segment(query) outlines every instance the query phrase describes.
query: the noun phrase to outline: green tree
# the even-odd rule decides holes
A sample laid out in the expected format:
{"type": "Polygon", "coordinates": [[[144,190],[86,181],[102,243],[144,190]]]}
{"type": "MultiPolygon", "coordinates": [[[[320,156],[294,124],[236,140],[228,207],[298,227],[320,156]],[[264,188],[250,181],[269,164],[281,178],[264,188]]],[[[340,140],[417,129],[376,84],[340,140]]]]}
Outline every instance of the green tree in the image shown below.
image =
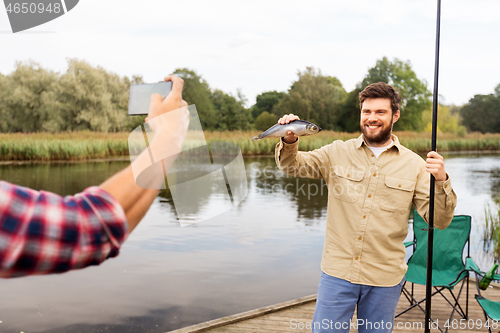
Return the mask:
{"type": "Polygon", "coordinates": [[[212,91],[208,83],[199,75],[193,70],[186,68],[178,68],[173,73],[183,78],[184,82],[183,98],[189,105],[195,104],[203,130],[225,130],[246,129],[250,128],[251,118],[245,107],[246,99],[240,90],[237,91],[237,96],[235,97],[220,90],[216,90],[212,91]]]}
{"type": "Polygon", "coordinates": [[[212,99],[212,92],[207,82],[202,77],[198,75],[192,70],[185,68],[179,68],[174,71],[174,74],[179,76],[184,80],[183,99],[190,105],[195,104],[203,130],[214,130],[217,126],[216,121],[215,108],[212,99]]]}
{"type": "Polygon", "coordinates": [[[8,77],[2,77],[0,84],[3,92],[2,101],[3,107],[1,107],[2,117],[1,130],[11,132],[27,132],[48,131],[55,132],[61,130],[62,122],[59,111],[58,90],[58,74],[54,72],[43,69],[40,65],[32,61],[26,62],[17,62],[15,71],[8,77]]]}
{"type": "Polygon", "coordinates": [[[450,113],[453,115],[459,115],[460,117],[460,111],[463,106],[464,105],[459,105],[451,104],[450,107],[450,113]]]}
{"type": "Polygon", "coordinates": [[[255,120],[255,127],[257,130],[264,131],[276,124],[279,118],[277,116],[266,111],[263,111],[255,120]]]}
{"type": "Polygon", "coordinates": [[[325,129],[335,130],[340,128],[338,124],[340,119],[341,113],[340,103],[348,96],[338,80],[338,79],[322,75],[320,70],[318,71],[311,67],[307,67],[304,72],[298,72],[298,80],[294,82],[288,92],[278,104],[273,108],[273,113],[279,116],[286,114],[293,113],[299,116],[300,118],[314,123],[325,129]]]}
{"type": "Polygon", "coordinates": [[[8,132],[9,130],[9,117],[6,102],[8,85],[10,84],[9,79],[9,78],[4,75],[0,73],[0,132],[8,132]]]}
{"type": "Polygon", "coordinates": [[[286,95],[284,92],[271,91],[267,92],[264,92],[256,97],[256,103],[250,109],[253,118],[256,119],[261,113],[265,111],[272,112],[273,107],[279,103],[286,95]]]}
{"type": "MultiPolygon", "coordinates": [[[[469,131],[478,131],[484,133],[496,133],[500,132],[500,95],[495,90],[495,94],[483,95],[476,95],[465,105],[464,105],[460,111],[463,125],[465,125],[469,131]]],[[[498,86],[496,89],[500,90],[498,86]]]]}
{"type": "Polygon", "coordinates": [[[243,104],[244,100],[241,95],[238,99],[217,89],[211,94],[211,100],[216,110],[215,125],[215,130],[246,130],[250,128],[250,114],[243,104]]]}
{"type": "MultiPolygon", "coordinates": [[[[443,105],[438,105],[438,118],[437,122],[438,126],[437,131],[444,133],[457,133],[459,126],[459,115],[456,113],[452,113],[452,107],[443,105]]],[[[432,109],[427,109],[422,114],[422,120],[424,131],[428,132],[432,132],[432,109]]]]}
{"type": "Polygon", "coordinates": [[[108,73],[101,67],[94,68],[86,62],[75,59],[68,59],[68,71],[60,77],[60,83],[63,88],[61,92],[61,110],[68,130],[87,130],[105,132],[122,130],[126,125],[127,121],[128,97],[131,82],[127,77],[121,78],[115,74],[108,73]]]}
{"type": "Polygon", "coordinates": [[[341,112],[341,116],[339,118],[339,126],[341,130],[348,132],[355,132],[360,131],[360,117],[359,94],[361,90],[359,87],[352,91],[347,94],[347,96],[340,105],[341,112]]]}
{"type": "Polygon", "coordinates": [[[332,85],[340,87],[345,90],[342,84],[338,78],[337,77],[333,77],[329,76],[327,78],[328,83],[332,84],[332,85]]]}
{"type": "MultiPolygon", "coordinates": [[[[128,116],[129,89],[131,85],[144,83],[141,76],[122,77],[98,67],[93,67],[84,61],[69,59],[67,73],[61,74],[46,70],[35,62],[17,63],[15,71],[8,76],[0,74],[0,131],[23,132],[46,131],[54,132],[67,130],[120,131],[133,129],[144,121],[145,116],[128,116]]],[[[239,89],[236,97],[218,90],[212,91],[206,82],[192,70],[178,68],[175,73],[183,78],[185,82],[183,98],[190,104],[196,104],[201,121],[204,129],[217,130],[250,129],[252,118],[245,106],[247,100],[239,89]]]]}
{"type": "Polygon", "coordinates": [[[430,98],[432,95],[428,89],[426,81],[418,79],[409,61],[404,62],[396,58],[391,62],[385,57],[375,63],[377,64],[368,71],[368,75],[364,78],[358,89],[362,90],[371,83],[382,82],[388,83],[400,91],[401,97],[401,116],[394,128],[397,130],[415,130],[419,131],[423,129],[422,120],[422,115],[423,111],[430,108],[431,104],[430,98]]]}

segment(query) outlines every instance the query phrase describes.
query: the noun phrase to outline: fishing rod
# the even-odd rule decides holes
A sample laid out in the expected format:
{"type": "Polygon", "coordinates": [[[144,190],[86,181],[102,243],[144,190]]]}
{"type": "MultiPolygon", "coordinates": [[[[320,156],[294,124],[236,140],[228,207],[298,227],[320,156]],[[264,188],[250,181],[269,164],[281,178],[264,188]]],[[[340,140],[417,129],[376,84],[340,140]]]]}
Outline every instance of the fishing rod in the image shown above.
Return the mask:
{"type": "MultiPolygon", "coordinates": [[[[429,213],[428,240],[427,273],[426,286],[425,325],[424,333],[429,333],[431,325],[431,309],[432,287],[432,274],[433,252],[434,219],[434,208],[435,186],[435,178],[431,173],[430,178],[430,192],[429,213]]],[[[440,33],[441,1],[442,0],[437,0],[436,40],[435,51],[435,65],[433,97],[432,135],[431,144],[431,150],[436,152],[437,126],[438,98],[438,85],[439,63],[440,33]]]]}

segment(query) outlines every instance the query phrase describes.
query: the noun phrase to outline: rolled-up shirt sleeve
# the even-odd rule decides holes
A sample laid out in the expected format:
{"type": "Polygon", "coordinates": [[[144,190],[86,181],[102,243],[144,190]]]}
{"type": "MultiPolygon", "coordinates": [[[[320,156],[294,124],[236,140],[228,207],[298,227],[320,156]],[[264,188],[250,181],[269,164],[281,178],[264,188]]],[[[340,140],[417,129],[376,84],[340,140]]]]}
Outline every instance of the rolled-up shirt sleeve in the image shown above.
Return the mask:
{"type": "Polygon", "coordinates": [[[278,168],[286,174],[297,177],[323,179],[327,180],[330,172],[329,167],[329,153],[328,151],[332,145],[328,145],[312,151],[298,151],[298,140],[290,144],[285,143],[282,139],[275,147],[275,160],[278,168]]]}
{"type": "Polygon", "coordinates": [[[53,193],[34,190],[0,181],[0,277],[16,277],[25,275],[59,273],[94,265],[98,265],[108,258],[117,256],[121,246],[129,233],[125,214],[121,206],[110,194],[98,187],[91,187],[73,196],[62,197],[53,193]]]}

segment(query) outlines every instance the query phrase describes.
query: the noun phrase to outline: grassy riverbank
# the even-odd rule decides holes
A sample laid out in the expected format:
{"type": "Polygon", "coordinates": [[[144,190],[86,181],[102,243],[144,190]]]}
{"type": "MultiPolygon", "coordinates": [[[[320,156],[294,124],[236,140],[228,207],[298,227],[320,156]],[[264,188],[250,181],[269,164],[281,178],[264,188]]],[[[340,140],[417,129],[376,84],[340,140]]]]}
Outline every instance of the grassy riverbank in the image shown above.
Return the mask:
{"type": "MultiPolygon", "coordinates": [[[[500,150],[500,134],[492,134],[470,133],[463,137],[447,134],[438,134],[437,148],[438,152],[453,151],[485,151],[500,150]]],[[[252,136],[258,134],[258,132],[209,132],[205,134],[208,141],[230,141],[238,144],[244,155],[261,155],[274,154],[274,149],[277,139],[266,139],[254,142],[249,139],[252,136]]],[[[323,131],[316,135],[301,137],[299,145],[299,150],[312,150],[328,144],[335,140],[346,140],[359,137],[360,133],[348,133],[328,131],[323,131]]],[[[413,151],[420,153],[430,151],[431,147],[431,133],[402,132],[395,132],[402,144],[413,151]]]]}
{"type": "Polygon", "coordinates": [[[128,155],[128,142],[127,144],[128,133],[107,133],[85,132],[68,132],[55,134],[44,133],[22,134],[18,133],[14,134],[8,134],[0,133],[0,161],[19,160],[79,160],[105,158],[128,155]]]}
{"type": "MultiPolygon", "coordinates": [[[[128,156],[128,145],[127,141],[129,133],[68,132],[56,134],[43,133],[25,134],[0,134],[0,161],[23,160],[80,160],[128,156]]],[[[445,134],[438,134],[438,151],[477,151],[500,150],[500,134],[489,134],[471,133],[463,137],[445,134]]],[[[249,139],[260,132],[254,131],[236,131],[232,132],[205,132],[206,141],[230,141],[239,145],[244,155],[272,155],[277,139],[266,139],[254,142],[249,139]]],[[[330,143],[335,140],[345,140],[357,137],[360,133],[344,133],[328,131],[323,131],[317,135],[300,138],[300,150],[312,150],[330,143]]],[[[422,153],[430,150],[430,133],[396,132],[402,144],[414,151],[422,153]]]]}

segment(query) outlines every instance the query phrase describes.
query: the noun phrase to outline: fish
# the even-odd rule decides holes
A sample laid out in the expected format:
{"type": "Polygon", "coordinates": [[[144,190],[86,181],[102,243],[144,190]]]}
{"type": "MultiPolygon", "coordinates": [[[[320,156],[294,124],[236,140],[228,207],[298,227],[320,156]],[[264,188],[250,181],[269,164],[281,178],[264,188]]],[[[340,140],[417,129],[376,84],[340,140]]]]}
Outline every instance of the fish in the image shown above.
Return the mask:
{"type": "Polygon", "coordinates": [[[253,142],[259,140],[266,138],[272,138],[283,137],[287,136],[288,131],[292,131],[295,135],[300,136],[304,136],[309,135],[316,134],[322,130],[320,127],[310,122],[303,120],[294,120],[287,124],[277,124],[271,127],[264,132],[258,135],[251,138],[253,142]]]}

